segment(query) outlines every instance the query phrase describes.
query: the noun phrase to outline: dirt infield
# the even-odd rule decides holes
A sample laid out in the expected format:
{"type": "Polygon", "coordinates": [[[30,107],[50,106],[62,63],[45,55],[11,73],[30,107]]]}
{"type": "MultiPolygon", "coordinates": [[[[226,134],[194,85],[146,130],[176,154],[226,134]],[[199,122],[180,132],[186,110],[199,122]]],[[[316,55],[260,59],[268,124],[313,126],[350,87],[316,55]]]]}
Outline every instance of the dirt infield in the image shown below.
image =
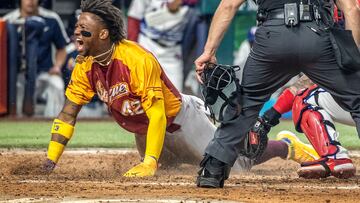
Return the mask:
{"type": "MultiPolygon", "coordinates": [[[[322,180],[307,180],[298,178],[295,172],[298,166],[296,163],[279,159],[274,159],[264,164],[254,167],[251,171],[232,175],[223,189],[204,189],[198,188],[194,185],[197,166],[183,165],[166,168],[161,166],[156,177],[141,179],[131,179],[120,176],[128,169],[137,163],[139,158],[136,153],[119,154],[115,153],[65,153],[61,159],[55,171],[50,175],[43,175],[39,169],[45,157],[45,152],[33,152],[29,153],[13,152],[1,152],[0,157],[0,202],[57,202],[61,201],[70,202],[175,202],[217,202],[221,201],[240,202],[359,202],[360,192],[360,176],[346,180],[340,180],[333,178],[329,178],[322,180]]],[[[354,158],[355,165],[360,169],[360,158],[354,158]]]]}

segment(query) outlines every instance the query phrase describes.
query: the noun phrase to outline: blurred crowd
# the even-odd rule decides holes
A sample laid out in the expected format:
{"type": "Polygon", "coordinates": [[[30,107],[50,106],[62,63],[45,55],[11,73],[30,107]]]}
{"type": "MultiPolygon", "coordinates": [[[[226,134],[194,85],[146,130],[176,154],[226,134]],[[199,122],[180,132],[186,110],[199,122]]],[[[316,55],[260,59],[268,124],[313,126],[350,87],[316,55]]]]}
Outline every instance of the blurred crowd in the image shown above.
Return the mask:
{"type": "MultiPolygon", "coordinates": [[[[76,19],[80,12],[77,8],[65,24],[53,8],[56,0],[20,0],[16,2],[17,8],[0,18],[7,22],[9,62],[8,66],[9,70],[9,114],[19,116],[34,116],[55,117],[60,112],[64,102],[64,90],[70,78],[71,72],[75,65],[75,59],[77,55],[73,41],[73,35],[76,19]]],[[[179,91],[191,94],[199,95],[199,86],[196,80],[193,65],[194,59],[202,53],[206,38],[211,17],[209,14],[202,14],[199,10],[200,0],[114,0],[113,4],[123,10],[126,15],[128,24],[128,39],[135,41],[150,51],[156,56],[164,71],[179,91]]],[[[108,114],[106,109],[97,97],[80,112],[80,117],[104,116],[108,114]]],[[[251,42],[254,38],[256,28],[250,28],[248,37],[235,55],[235,63],[242,65],[248,54],[251,42]]],[[[79,9],[80,0],[77,4],[79,9]]]]}

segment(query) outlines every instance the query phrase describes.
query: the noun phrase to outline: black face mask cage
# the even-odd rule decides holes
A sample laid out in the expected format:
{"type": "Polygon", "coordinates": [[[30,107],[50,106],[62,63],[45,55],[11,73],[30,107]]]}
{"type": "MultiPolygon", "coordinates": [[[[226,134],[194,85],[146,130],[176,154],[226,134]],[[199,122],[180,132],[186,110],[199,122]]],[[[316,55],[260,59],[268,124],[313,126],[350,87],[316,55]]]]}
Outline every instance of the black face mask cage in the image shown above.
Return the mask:
{"type": "Polygon", "coordinates": [[[241,110],[239,106],[238,102],[233,100],[237,100],[238,93],[241,89],[238,78],[236,78],[235,71],[240,71],[240,66],[221,65],[219,64],[207,63],[203,75],[204,88],[202,92],[205,102],[206,107],[210,109],[212,120],[221,122],[225,120],[228,120],[228,116],[223,116],[228,106],[232,109],[236,109],[233,116],[229,116],[232,118],[236,117],[241,110]],[[234,82],[233,88],[236,87],[236,91],[235,89],[228,98],[224,92],[228,92],[229,88],[227,88],[234,82]],[[219,96],[224,102],[221,104],[221,100],[217,100],[219,96]],[[218,116],[214,115],[218,113],[218,116]],[[216,111],[217,113],[213,112],[216,111]]]}
{"type": "Polygon", "coordinates": [[[230,85],[235,79],[236,78],[235,73],[235,71],[241,70],[239,66],[231,66],[221,65],[210,63],[206,66],[206,67],[213,70],[211,74],[205,74],[205,81],[207,81],[206,86],[214,90],[220,91],[224,89],[230,85]]]}

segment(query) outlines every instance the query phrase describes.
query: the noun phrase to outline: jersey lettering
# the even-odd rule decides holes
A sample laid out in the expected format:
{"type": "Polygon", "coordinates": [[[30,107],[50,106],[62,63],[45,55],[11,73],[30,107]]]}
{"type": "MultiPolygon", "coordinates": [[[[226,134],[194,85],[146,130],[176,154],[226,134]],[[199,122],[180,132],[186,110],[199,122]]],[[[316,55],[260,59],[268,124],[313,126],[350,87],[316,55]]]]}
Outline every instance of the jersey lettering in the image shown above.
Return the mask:
{"type": "Polygon", "coordinates": [[[124,100],[122,104],[121,113],[122,115],[127,116],[132,116],[137,115],[145,113],[144,112],[143,108],[142,108],[140,100],[133,100],[129,99],[131,100],[124,100]]]}

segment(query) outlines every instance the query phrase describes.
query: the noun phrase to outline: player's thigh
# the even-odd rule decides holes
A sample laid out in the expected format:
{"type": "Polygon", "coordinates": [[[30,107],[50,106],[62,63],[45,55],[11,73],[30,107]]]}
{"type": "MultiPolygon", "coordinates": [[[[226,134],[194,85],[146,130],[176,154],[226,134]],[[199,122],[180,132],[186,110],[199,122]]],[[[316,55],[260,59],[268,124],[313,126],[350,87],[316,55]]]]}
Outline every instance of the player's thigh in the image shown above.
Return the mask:
{"type": "Polygon", "coordinates": [[[360,71],[350,74],[345,73],[338,67],[336,62],[334,58],[333,59],[329,58],[328,60],[324,60],[316,64],[312,67],[306,69],[304,72],[310,79],[331,94],[336,102],[345,110],[354,113],[360,117],[360,103],[358,102],[360,99],[360,71]]]}
{"type": "Polygon", "coordinates": [[[175,132],[171,135],[175,145],[172,149],[176,154],[180,154],[187,157],[191,157],[194,159],[201,160],[204,153],[205,149],[209,142],[213,139],[214,133],[216,129],[215,125],[209,120],[204,111],[203,101],[193,96],[185,95],[183,99],[182,111],[180,116],[179,123],[182,128],[175,132]]]}
{"type": "Polygon", "coordinates": [[[328,92],[320,92],[318,98],[318,103],[320,107],[330,114],[330,116],[335,120],[333,121],[339,122],[343,124],[350,125],[354,126],[355,124],[353,119],[352,118],[350,113],[345,111],[345,110],[338,105],[338,104],[328,92]]]}

